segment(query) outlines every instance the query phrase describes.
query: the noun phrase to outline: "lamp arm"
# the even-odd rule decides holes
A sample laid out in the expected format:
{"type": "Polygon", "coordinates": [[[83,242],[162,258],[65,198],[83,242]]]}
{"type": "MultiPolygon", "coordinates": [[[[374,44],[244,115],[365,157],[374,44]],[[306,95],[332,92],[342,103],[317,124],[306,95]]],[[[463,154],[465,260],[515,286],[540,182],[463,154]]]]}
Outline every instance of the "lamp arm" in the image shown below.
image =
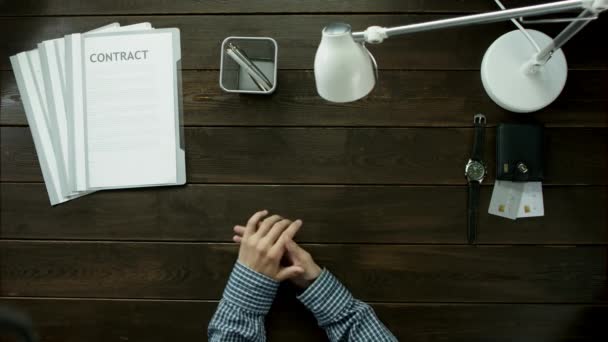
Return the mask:
{"type": "Polygon", "coordinates": [[[587,25],[596,14],[594,11],[588,9],[584,9],[576,19],[588,19],[586,20],[577,20],[573,21],[553,39],[554,40],[538,53],[535,57],[537,64],[541,65],[547,62],[552,55],[555,51],[563,46],[566,42],[580,31],[583,27],[587,25]]]}
{"type": "MultiPolygon", "coordinates": [[[[357,41],[364,41],[370,43],[380,43],[386,38],[398,35],[453,27],[497,22],[509,20],[514,18],[537,15],[543,15],[577,9],[584,9],[584,13],[598,13],[608,8],[608,0],[566,0],[544,4],[524,7],[491,12],[446,19],[387,28],[376,26],[371,26],[365,31],[352,33],[353,39],[357,41]]],[[[582,26],[578,27],[570,37],[580,30],[588,21],[582,21],[582,26]]]]}

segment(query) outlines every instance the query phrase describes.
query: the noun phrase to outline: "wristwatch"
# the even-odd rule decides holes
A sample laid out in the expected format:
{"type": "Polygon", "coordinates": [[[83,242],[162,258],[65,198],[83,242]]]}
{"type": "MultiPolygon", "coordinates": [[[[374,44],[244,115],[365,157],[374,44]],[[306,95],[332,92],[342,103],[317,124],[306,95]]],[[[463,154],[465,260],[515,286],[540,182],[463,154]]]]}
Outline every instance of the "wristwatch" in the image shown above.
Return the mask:
{"type": "Polygon", "coordinates": [[[478,221],[478,212],[480,192],[480,185],[486,175],[486,168],[483,159],[486,119],[483,114],[476,114],[474,117],[474,142],[472,154],[465,167],[465,176],[468,182],[468,198],[467,221],[467,239],[470,244],[474,243],[476,238],[476,233],[478,221]]]}

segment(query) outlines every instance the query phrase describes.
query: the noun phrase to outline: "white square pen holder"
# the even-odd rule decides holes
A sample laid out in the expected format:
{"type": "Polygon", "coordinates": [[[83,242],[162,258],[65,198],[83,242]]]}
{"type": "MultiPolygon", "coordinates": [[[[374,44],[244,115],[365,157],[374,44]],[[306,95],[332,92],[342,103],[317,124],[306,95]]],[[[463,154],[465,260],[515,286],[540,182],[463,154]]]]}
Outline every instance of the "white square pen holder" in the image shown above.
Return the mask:
{"type": "Polygon", "coordinates": [[[220,86],[224,91],[232,93],[267,94],[273,93],[276,88],[277,80],[277,67],[278,45],[274,39],[267,37],[227,37],[222,43],[222,47],[220,73],[220,86]]]}

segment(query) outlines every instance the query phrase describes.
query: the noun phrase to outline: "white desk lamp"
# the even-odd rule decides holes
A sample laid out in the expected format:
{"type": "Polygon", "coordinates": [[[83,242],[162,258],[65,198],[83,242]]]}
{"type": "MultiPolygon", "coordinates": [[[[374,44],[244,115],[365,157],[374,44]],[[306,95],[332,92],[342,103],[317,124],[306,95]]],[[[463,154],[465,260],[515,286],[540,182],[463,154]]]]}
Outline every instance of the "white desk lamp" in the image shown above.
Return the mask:
{"type": "MultiPolygon", "coordinates": [[[[561,46],[601,12],[608,9],[608,0],[567,0],[552,3],[453,18],[390,28],[372,26],[363,32],[351,32],[351,25],[340,23],[330,24],[323,29],[321,41],[315,56],[314,69],[317,91],[322,98],[332,102],[352,102],[365,96],[374,88],[377,77],[377,65],[371,53],[365,48],[364,43],[378,44],[388,37],[404,34],[467,25],[511,20],[521,29],[509,32],[496,39],[485,53],[481,66],[481,76],[484,87],[490,98],[500,106],[514,112],[532,112],[543,108],[553,102],[562,91],[567,77],[567,64],[561,46]],[[567,11],[576,9],[583,9],[577,18],[567,20],[571,23],[554,40],[540,31],[524,30],[514,18],[567,11]]],[[[505,8],[497,0],[500,7],[505,8]]]]}

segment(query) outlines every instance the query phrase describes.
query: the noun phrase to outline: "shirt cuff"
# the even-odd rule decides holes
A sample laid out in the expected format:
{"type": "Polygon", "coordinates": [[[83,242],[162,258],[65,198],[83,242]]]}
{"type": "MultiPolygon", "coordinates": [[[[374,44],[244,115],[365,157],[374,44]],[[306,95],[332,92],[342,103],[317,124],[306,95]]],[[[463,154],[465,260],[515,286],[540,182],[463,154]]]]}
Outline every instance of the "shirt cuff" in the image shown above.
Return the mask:
{"type": "Polygon", "coordinates": [[[307,307],[315,316],[320,326],[324,326],[336,320],[354,300],[350,292],[328,271],[325,268],[320,275],[301,295],[297,297],[299,301],[307,307]]]}
{"type": "Polygon", "coordinates": [[[269,311],[279,286],[279,282],[272,279],[247,267],[239,262],[237,262],[234,267],[223,295],[223,299],[244,310],[265,315],[269,311]]]}

